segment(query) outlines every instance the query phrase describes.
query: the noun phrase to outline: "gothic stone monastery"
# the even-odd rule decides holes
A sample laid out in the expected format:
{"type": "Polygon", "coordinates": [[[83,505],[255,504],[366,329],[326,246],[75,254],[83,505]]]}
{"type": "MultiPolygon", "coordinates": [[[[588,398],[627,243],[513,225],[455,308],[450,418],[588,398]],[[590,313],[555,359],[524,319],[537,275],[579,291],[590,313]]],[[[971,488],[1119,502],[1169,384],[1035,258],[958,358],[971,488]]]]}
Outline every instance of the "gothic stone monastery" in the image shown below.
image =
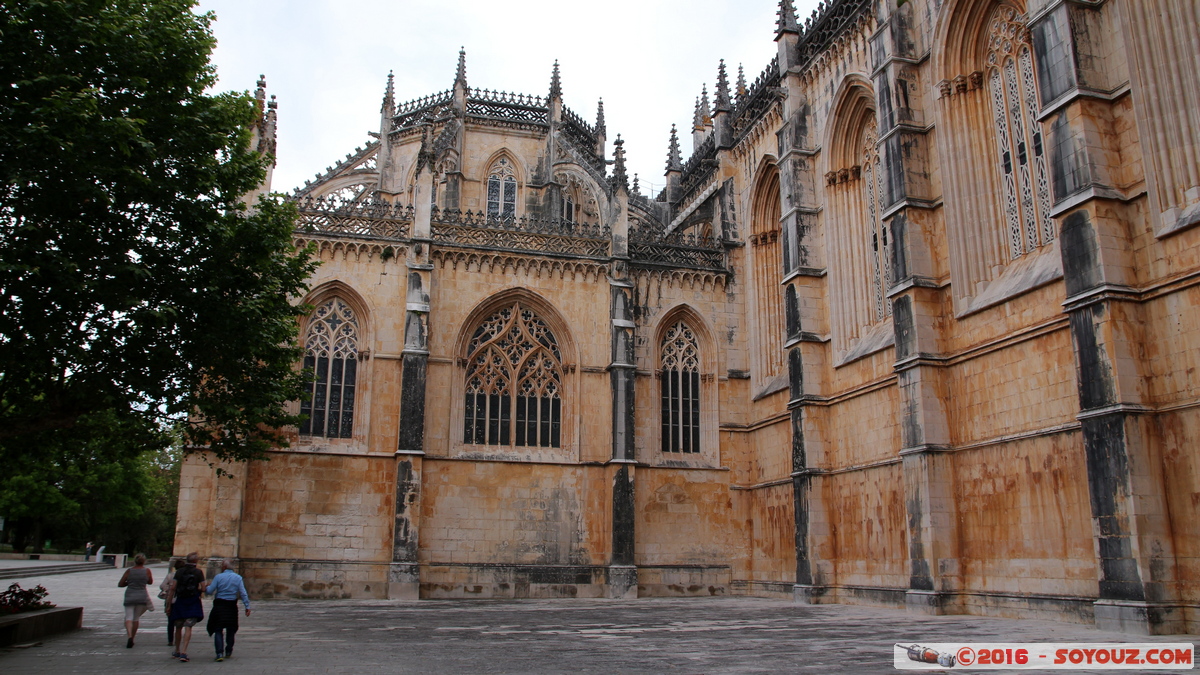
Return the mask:
{"type": "MultiPolygon", "coordinates": [[[[567,107],[557,65],[544,94],[521,95],[471,87],[462,55],[450,90],[397,104],[389,77],[378,135],[294,194],[301,213],[295,243],[315,246],[322,262],[303,301],[316,309],[300,326],[313,388],[291,446],[218,477],[201,455],[184,464],[175,552],[236,558],[254,597],[367,598],[625,597],[730,594],[794,597],[797,602],[895,605],[917,612],[1053,618],[1137,633],[1197,632],[1200,625],[1200,208],[1200,3],[1194,0],[829,0],[803,20],[782,0],[774,36],[779,53],[752,82],[716,63],[716,88],[697,99],[689,159],[670,129],[664,191],[646,196],[626,176],[622,140],[608,137],[602,104],[593,123],[567,107]]],[[[259,147],[273,152],[276,109],[260,85],[259,147]]]]}

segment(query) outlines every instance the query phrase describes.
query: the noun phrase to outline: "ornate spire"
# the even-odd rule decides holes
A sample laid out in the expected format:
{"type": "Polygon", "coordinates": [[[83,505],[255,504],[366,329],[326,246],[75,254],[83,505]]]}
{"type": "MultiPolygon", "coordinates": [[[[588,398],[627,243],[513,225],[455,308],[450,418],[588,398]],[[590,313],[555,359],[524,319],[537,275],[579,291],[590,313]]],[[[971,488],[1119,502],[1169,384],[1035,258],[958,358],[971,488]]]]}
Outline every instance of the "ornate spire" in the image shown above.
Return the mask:
{"type": "Polygon", "coordinates": [[[706,126],[710,121],[712,114],[707,91],[706,82],[702,87],[702,91],[700,101],[702,117],[702,121],[706,126]]]}
{"type": "Polygon", "coordinates": [[[560,73],[558,59],[554,62],[549,94],[550,98],[561,98],[562,96],[560,73]]]}
{"type": "Polygon", "coordinates": [[[596,129],[597,134],[602,135],[606,133],[606,127],[604,109],[603,99],[599,98],[598,107],[595,130],[596,129]]]}
{"type": "Polygon", "coordinates": [[[624,187],[627,191],[629,186],[625,163],[625,152],[623,148],[624,142],[619,133],[614,143],[614,169],[612,179],[614,187],[624,187]]]}
{"type": "Polygon", "coordinates": [[[640,188],[638,175],[639,174],[635,173],[633,179],[631,189],[632,193],[636,194],[640,194],[640,188]]]}
{"type": "Polygon", "coordinates": [[[455,79],[455,85],[461,84],[464,88],[467,88],[467,82],[465,60],[465,46],[460,46],[460,50],[458,60],[455,79]]]}
{"type": "Polygon", "coordinates": [[[739,63],[738,70],[738,75],[736,85],[736,91],[737,101],[740,103],[747,92],[747,87],[745,78],[743,65],[739,63]]]}
{"type": "Polygon", "coordinates": [[[266,93],[265,89],[266,85],[265,75],[261,74],[256,84],[257,87],[255,93],[256,105],[259,115],[262,115],[265,109],[266,93]]]}
{"type": "Polygon", "coordinates": [[[790,33],[799,34],[799,28],[797,23],[796,12],[792,0],[780,0],[779,7],[777,14],[777,20],[776,39],[786,33],[790,33]]]}
{"type": "Polygon", "coordinates": [[[382,113],[390,117],[393,113],[395,108],[394,89],[394,72],[389,70],[385,92],[381,108],[382,113]]]}
{"type": "Polygon", "coordinates": [[[715,112],[728,112],[731,110],[729,86],[724,60],[721,59],[719,65],[715,96],[715,112]]]}
{"type": "Polygon", "coordinates": [[[263,121],[263,128],[262,135],[259,141],[259,151],[263,153],[271,156],[271,165],[275,166],[275,156],[277,149],[277,115],[278,103],[275,96],[272,95],[266,105],[267,111],[263,121]]]}
{"type": "Polygon", "coordinates": [[[696,98],[693,121],[694,130],[702,130],[704,125],[704,115],[702,112],[700,98],[696,98]]]}
{"type": "Polygon", "coordinates": [[[666,168],[667,172],[682,170],[682,163],[676,126],[673,124],[671,128],[669,144],[668,157],[666,168]]]}

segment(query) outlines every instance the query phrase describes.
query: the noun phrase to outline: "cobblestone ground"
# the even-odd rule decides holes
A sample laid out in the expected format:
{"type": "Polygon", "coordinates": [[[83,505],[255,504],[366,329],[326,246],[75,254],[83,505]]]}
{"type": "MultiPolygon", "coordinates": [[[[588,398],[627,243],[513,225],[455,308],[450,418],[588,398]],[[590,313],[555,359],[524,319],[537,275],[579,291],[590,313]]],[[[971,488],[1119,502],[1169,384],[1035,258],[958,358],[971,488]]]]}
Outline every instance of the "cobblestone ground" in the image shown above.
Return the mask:
{"type": "MultiPolygon", "coordinates": [[[[834,605],[804,606],[786,601],[738,597],[682,599],[474,601],[271,601],[254,603],[251,618],[242,617],[233,659],[215,664],[211,641],[198,625],[186,665],[170,659],[161,604],[144,617],[135,648],[126,650],[118,570],[17,579],[23,588],[43,584],[58,605],[84,605],[84,629],[19,648],[0,650],[0,673],[6,675],[86,673],[342,673],[358,675],[395,673],[891,673],[893,643],[972,641],[1039,642],[1127,642],[1140,639],[1072,624],[968,617],[912,617],[903,611],[834,605]]],[[[1192,635],[1152,641],[1194,642],[1192,635]]],[[[156,583],[166,568],[152,567],[156,583]]]]}

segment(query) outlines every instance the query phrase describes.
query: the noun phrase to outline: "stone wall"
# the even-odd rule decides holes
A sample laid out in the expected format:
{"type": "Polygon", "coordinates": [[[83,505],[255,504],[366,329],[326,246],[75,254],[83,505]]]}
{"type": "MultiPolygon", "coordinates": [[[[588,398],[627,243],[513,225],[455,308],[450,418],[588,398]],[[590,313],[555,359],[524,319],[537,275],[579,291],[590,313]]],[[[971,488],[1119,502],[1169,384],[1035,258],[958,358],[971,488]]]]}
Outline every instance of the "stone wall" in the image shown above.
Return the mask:
{"type": "Polygon", "coordinates": [[[355,180],[375,180],[377,198],[413,208],[392,239],[327,231],[296,234],[317,244],[322,261],[309,302],[342,297],[361,313],[364,346],[353,439],[295,438],[294,448],[220,478],[200,456],[184,463],[176,552],[240,557],[257,593],[303,597],[626,597],[631,595],[792,594],[799,601],[903,605],[915,612],[1039,616],[1135,632],[1195,631],[1200,569],[1196,527],[1200,317],[1200,176],[1195,169],[1197,67],[1181,25],[1151,31],[1147,16],[1196,17],[1187,0],[834,1],[812,22],[777,25],[778,58],[742,102],[698,112],[693,137],[705,155],[670,159],[663,202],[629,193],[618,151],[609,177],[565,145],[602,128],[563,134],[562,100],[552,97],[491,120],[465,113],[465,74],[421,126],[381,127],[376,165],[348,164],[304,190],[315,199],[355,180]],[[538,311],[562,347],[563,442],[554,448],[464,444],[465,345],[488,312],[517,301],[538,311]],[[700,452],[662,450],[661,340],[678,320],[697,336],[700,452]],[[465,225],[463,238],[435,237],[432,208],[483,210],[489,168],[502,156],[512,162],[518,183],[517,220],[465,225]],[[631,227],[714,236],[724,268],[629,257],[631,227]],[[567,189],[588,202],[587,221],[605,229],[599,252],[568,252],[520,216],[552,217],[567,189]]]}

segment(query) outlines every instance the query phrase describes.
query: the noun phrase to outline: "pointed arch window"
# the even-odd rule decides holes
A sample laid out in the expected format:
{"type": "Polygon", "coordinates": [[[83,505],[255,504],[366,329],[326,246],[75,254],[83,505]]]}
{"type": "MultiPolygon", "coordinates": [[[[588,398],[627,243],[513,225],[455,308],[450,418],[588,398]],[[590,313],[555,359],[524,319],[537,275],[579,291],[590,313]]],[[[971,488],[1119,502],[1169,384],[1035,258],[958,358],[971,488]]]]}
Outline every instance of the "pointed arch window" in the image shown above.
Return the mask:
{"type": "Polygon", "coordinates": [[[1053,240],[1056,231],[1050,213],[1050,188],[1042,135],[1030,40],[1024,18],[1012,6],[1002,5],[995,12],[990,23],[987,62],[988,91],[993,115],[1003,195],[1003,204],[1011,258],[1015,259],[1053,240]]]}
{"type": "Polygon", "coordinates": [[[562,357],[557,340],[543,319],[518,302],[492,313],[475,331],[468,345],[464,424],[464,442],[469,444],[523,447],[561,447],[562,396],[562,357]]]}
{"type": "Polygon", "coordinates": [[[886,294],[891,282],[892,241],[890,236],[888,224],[881,220],[881,198],[883,191],[883,174],[877,149],[877,136],[873,125],[867,125],[862,137],[863,162],[862,167],[862,189],[866,207],[867,225],[867,234],[870,238],[869,247],[871,258],[871,277],[873,297],[874,321],[879,322],[892,315],[892,308],[886,294]]]}
{"type": "Polygon", "coordinates": [[[513,167],[507,158],[500,158],[491,167],[487,183],[487,214],[489,218],[497,218],[510,219],[515,217],[516,208],[517,188],[513,167]]]}
{"type": "Polygon", "coordinates": [[[699,349],[695,332],[685,323],[681,321],[674,324],[667,332],[661,344],[661,414],[662,418],[661,441],[662,452],[681,453],[700,453],[700,396],[699,349]]]}
{"type": "Polygon", "coordinates": [[[756,386],[763,386],[784,370],[783,332],[784,322],[780,285],[783,275],[783,257],[780,239],[781,204],[779,171],[773,164],[756,186],[752,210],[750,243],[753,249],[751,274],[754,291],[754,312],[757,324],[755,341],[757,345],[752,366],[756,379],[756,386]]]}
{"type": "Polygon", "coordinates": [[[334,298],[320,305],[311,316],[305,335],[304,367],[314,373],[308,384],[307,396],[301,403],[301,413],[307,417],[300,427],[300,434],[333,438],[352,438],[355,401],[359,331],[357,319],[352,309],[342,299],[334,298]]]}

